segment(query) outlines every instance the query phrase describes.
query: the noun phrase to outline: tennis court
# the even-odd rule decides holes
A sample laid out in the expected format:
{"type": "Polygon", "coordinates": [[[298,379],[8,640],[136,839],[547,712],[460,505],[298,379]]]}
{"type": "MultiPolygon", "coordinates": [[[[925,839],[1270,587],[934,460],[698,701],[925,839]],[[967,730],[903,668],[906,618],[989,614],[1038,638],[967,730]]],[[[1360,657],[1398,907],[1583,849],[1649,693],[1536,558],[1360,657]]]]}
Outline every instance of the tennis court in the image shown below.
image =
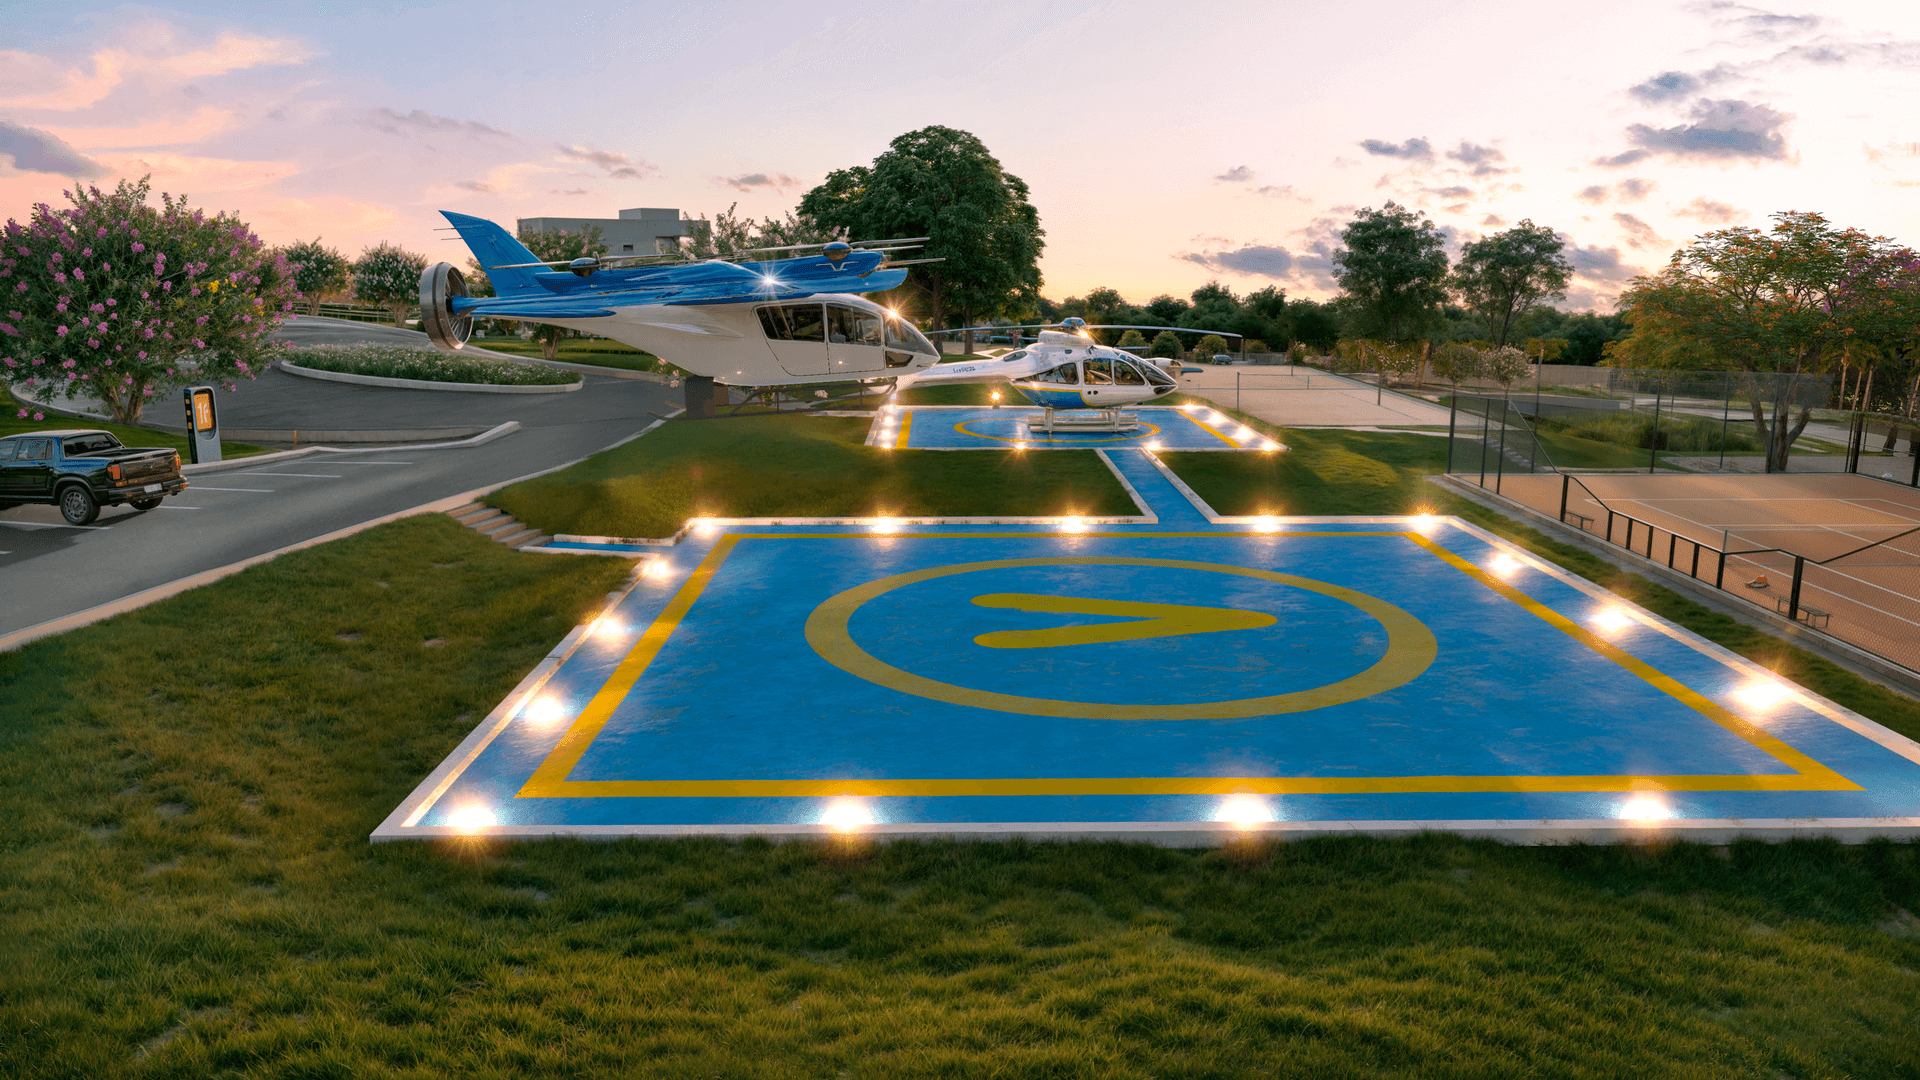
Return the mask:
{"type": "Polygon", "coordinates": [[[1720,587],[1732,595],[1794,617],[1817,629],[1910,669],[1920,669],[1920,531],[1920,490],[1860,475],[1593,475],[1539,474],[1503,477],[1499,493],[1551,516],[1561,514],[1564,493],[1564,521],[1720,587]],[[1793,588],[1798,565],[1798,596],[1793,588]]]}

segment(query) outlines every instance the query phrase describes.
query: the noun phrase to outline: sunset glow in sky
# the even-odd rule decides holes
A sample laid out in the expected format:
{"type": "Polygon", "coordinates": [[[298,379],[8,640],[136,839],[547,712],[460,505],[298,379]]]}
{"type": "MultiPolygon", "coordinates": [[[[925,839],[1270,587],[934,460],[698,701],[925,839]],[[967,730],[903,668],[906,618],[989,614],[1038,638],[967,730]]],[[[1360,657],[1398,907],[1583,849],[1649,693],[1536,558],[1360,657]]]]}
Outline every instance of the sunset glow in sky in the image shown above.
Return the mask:
{"type": "Polygon", "coordinates": [[[0,1],[0,217],[22,218],[72,184],[152,174],[155,190],[189,193],[196,205],[238,211],[270,244],[317,237],[351,255],[384,239],[458,263],[467,253],[435,232],[442,207],[487,217],[606,216],[635,205],[779,216],[832,169],[870,162],[894,136],[933,123],[971,130],[1029,186],[1047,236],[1044,291],[1055,299],[1108,284],[1136,303],[1218,278],[1241,293],[1277,282],[1292,296],[1330,296],[1326,256],[1353,210],[1394,200],[1427,211],[1457,243],[1527,218],[1564,232],[1579,273],[1566,306],[1606,308],[1621,286],[1703,231],[1803,209],[1920,247],[1920,5],[1826,0],[1815,11],[1724,3],[1408,3],[901,3],[867,7],[790,3],[191,3],[149,6],[0,1]]]}

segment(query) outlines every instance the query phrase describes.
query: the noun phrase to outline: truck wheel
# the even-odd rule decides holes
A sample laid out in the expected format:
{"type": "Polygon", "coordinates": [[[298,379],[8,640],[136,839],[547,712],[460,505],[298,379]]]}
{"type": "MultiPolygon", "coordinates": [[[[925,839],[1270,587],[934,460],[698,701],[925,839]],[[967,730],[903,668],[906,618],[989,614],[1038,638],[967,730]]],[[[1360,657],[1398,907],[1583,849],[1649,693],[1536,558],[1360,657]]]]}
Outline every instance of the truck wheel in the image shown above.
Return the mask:
{"type": "Polygon", "coordinates": [[[130,501],[130,505],[137,510],[142,511],[149,511],[159,506],[163,502],[163,497],[148,498],[140,499],[130,501]]]}
{"type": "Polygon", "coordinates": [[[82,526],[90,524],[97,518],[99,510],[98,504],[87,488],[79,485],[70,485],[60,491],[59,504],[63,518],[71,525],[82,526]]]}

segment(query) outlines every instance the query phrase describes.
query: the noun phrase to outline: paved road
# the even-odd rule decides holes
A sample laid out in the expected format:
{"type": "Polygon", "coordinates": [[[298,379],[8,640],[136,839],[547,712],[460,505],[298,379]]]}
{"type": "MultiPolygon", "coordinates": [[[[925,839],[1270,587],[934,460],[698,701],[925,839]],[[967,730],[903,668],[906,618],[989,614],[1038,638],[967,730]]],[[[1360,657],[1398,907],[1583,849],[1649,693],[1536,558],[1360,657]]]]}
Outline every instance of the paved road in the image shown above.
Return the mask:
{"type": "Polygon", "coordinates": [[[579,393],[520,396],[363,388],[301,379],[274,372],[220,397],[224,426],[314,428],[486,427],[516,419],[523,429],[478,447],[311,455],[227,471],[190,474],[190,488],[147,513],[112,507],[87,529],[66,526],[52,507],[26,506],[0,512],[0,635],[381,516],[551,467],[593,453],[639,430],[676,404],[680,393],[659,383],[588,375],[579,393]]]}

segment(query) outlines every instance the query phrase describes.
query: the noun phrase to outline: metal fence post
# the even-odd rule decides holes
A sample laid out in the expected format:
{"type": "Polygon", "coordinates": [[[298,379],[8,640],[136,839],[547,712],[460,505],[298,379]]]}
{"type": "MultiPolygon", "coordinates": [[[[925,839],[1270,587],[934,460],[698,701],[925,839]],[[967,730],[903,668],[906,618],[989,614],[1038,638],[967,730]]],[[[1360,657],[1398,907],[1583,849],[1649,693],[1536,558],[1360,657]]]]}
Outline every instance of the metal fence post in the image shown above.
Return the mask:
{"type": "Polygon", "coordinates": [[[1490,430],[1490,400],[1483,398],[1483,429],[1480,444],[1479,486],[1484,488],[1485,472],[1485,461],[1488,437],[1490,430]]]}
{"type": "Polygon", "coordinates": [[[1504,397],[1503,402],[1502,430],[1500,434],[1499,447],[1496,459],[1496,493],[1500,492],[1504,469],[1505,439],[1508,421],[1508,403],[1504,397]]]}
{"type": "MultiPolygon", "coordinates": [[[[1456,392],[1450,398],[1450,406],[1447,465],[1446,472],[1449,476],[1453,471],[1455,452],[1456,426],[1458,403],[1458,393],[1456,387],[1456,392]]],[[[1920,461],[1920,457],[1915,460],[1920,461]]]]}
{"type": "Polygon", "coordinates": [[[1729,429],[1731,400],[1733,385],[1732,376],[1723,376],[1723,426],[1721,439],[1718,471],[1725,471],[1726,446],[1729,429]]]}
{"type": "Polygon", "coordinates": [[[1564,523],[1567,512],[1571,476],[1563,472],[1563,481],[1560,502],[1559,520],[1564,523]]]}
{"type": "Polygon", "coordinates": [[[1241,372],[1236,369],[1235,376],[1235,402],[1234,407],[1236,411],[1241,411],[1241,372]]]}
{"type": "Polygon", "coordinates": [[[1792,582],[1787,613],[1790,620],[1798,620],[1800,600],[1805,560],[1804,556],[1796,555],[1794,565],[1792,582]]]}
{"type": "Polygon", "coordinates": [[[1660,401],[1661,389],[1656,383],[1656,396],[1652,431],[1650,437],[1650,451],[1649,474],[1653,474],[1656,468],[1658,443],[1660,432],[1659,424],[1660,418],[1660,401]]]}

